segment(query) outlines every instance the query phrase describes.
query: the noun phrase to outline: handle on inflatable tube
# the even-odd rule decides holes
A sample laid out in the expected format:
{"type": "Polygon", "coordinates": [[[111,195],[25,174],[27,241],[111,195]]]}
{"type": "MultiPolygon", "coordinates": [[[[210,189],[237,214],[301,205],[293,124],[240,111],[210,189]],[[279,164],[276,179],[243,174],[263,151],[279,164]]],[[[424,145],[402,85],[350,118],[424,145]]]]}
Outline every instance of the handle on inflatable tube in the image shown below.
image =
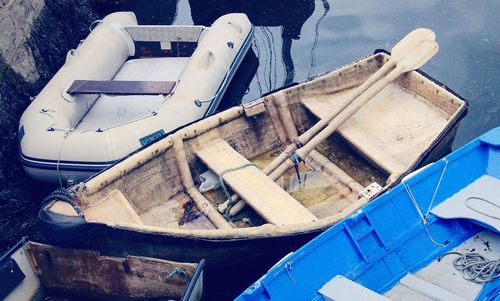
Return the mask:
{"type": "Polygon", "coordinates": [[[232,26],[239,34],[241,34],[243,30],[242,26],[239,24],[234,22],[228,21],[228,24],[232,26]]]}

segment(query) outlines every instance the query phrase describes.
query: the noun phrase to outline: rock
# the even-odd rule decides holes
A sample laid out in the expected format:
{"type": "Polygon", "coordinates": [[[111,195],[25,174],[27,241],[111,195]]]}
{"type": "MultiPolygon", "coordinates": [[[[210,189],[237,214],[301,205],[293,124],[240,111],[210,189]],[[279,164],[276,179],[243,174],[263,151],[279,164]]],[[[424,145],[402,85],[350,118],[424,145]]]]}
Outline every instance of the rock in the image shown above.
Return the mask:
{"type": "Polygon", "coordinates": [[[39,79],[39,75],[36,68],[35,60],[31,51],[26,42],[30,37],[31,31],[34,25],[34,21],[38,18],[44,5],[43,0],[21,1],[10,0],[5,2],[0,8],[0,26],[3,30],[0,33],[0,53],[6,64],[10,66],[16,73],[22,76],[24,80],[33,83],[39,79]]]}
{"type": "Polygon", "coordinates": [[[67,50],[77,47],[80,40],[87,36],[89,25],[98,18],[91,10],[91,0],[0,0],[0,166],[0,246],[10,245],[23,235],[36,233],[34,224],[40,201],[54,188],[41,183],[37,183],[28,178],[17,160],[17,135],[19,117],[30,102],[30,96],[35,96],[45,85],[64,62],[67,50]]]}

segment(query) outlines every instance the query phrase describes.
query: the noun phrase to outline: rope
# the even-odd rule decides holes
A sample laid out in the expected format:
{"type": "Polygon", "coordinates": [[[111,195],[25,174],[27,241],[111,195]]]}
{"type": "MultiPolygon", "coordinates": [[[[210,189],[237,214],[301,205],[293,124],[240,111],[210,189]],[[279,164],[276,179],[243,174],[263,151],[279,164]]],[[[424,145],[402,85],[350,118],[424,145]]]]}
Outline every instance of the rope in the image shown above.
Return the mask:
{"type": "Polygon", "coordinates": [[[317,21],[315,25],[315,37],[312,48],[311,49],[311,57],[310,68],[308,74],[308,78],[310,79],[311,78],[311,74],[313,70],[316,66],[316,53],[315,53],[317,45],[319,38],[319,30],[321,23],[324,18],[328,13],[330,10],[330,5],[328,1],[326,0],[322,0],[323,7],[324,11],[323,13],[317,21]]]}
{"type": "Polygon", "coordinates": [[[497,204],[493,203],[493,202],[483,198],[477,197],[470,197],[465,200],[465,205],[470,209],[476,212],[491,218],[495,219],[500,220],[500,217],[498,216],[489,214],[475,208],[470,205],[469,202],[471,200],[480,200],[492,205],[493,206],[499,208],[500,208],[500,206],[497,204]]]}
{"type": "Polygon", "coordinates": [[[291,273],[293,269],[292,262],[287,262],[284,267],[285,271],[286,269],[287,274],[294,284],[296,284],[296,282],[294,278],[292,277],[291,273]]]}
{"type": "Polygon", "coordinates": [[[447,168],[448,162],[449,161],[445,158],[443,159],[445,163],[445,164],[441,174],[438,182],[435,189],[430,203],[426,213],[425,216],[425,221],[424,221],[426,224],[428,216],[432,208],[432,206],[439,188],[441,184],[443,177],[447,168]]]}
{"type": "Polygon", "coordinates": [[[64,188],[58,188],[48,196],[42,201],[41,207],[44,208],[52,203],[52,201],[56,200],[65,202],[71,205],[77,213],[79,215],[83,215],[83,212],[81,208],[76,202],[68,190],[64,188]]]}
{"type": "Polygon", "coordinates": [[[100,24],[104,21],[100,20],[96,20],[92,22],[89,27],[89,31],[92,32],[96,25],[96,24],[100,24]]]}
{"type": "Polygon", "coordinates": [[[184,269],[180,267],[176,267],[166,276],[166,280],[170,280],[176,275],[180,275],[183,277],[184,277],[188,282],[190,277],[189,276],[185,269],[184,269]]]}
{"type": "Polygon", "coordinates": [[[246,167],[252,166],[257,167],[257,165],[253,163],[249,162],[240,166],[232,168],[229,168],[222,171],[219,176],[219,182],[225,194],[228,199],[228,205],[224,213],[226,215],[228,214],[230,210],[237,202],[238,201],[234,201],[231,199],[231,195],[228,190],[225,184],[223,177],[226,173],[232,172],[246,167]]]}
{"type": "Polygon", "coordinates": [[[300,175],[299,164],[300,164],[302,159],[301,160],[300,155],[299,157],[295,151],[288,159],[290,159],[294,164],[294,168],[296,172],[296,173],[299,183],[301,183],[301,179],[300,175]]]}
{"type": "Polygon", "coordinates": [[[424,228],[430,240],[437,246],[443,247],[446,245],[437,242],[433,239],[429,231],[427,221],[438,191],[448,165],[448,161],[445,157],[444,160],[445,164],[440,176],[440,177],[436,186],[430,202],[424,215],[421,210],[415,197],[409,185],[403,181],[401,182],[407,193],[409,197],[421,218],[424,228]]]}
{"type": "Polygon", "coordinates": [[[57,123],[56,118],[49,113],[55,113],[56,111],[55,110],[47,109],[42,109],[39,113],[46,115],[52,118],[54,121],[47,129],[47,131],[61,131],[65,132],[70,131],[74,133],[98,132],[102,132],[115,128],[125,125],[130,124],[143,119],[158,115],[158,112],[149,110],[149,114],[121,123],[103,128],[95,129],[90,129],[80,130],[76,128],[58,128],[54,127],[57,123]]]}
{"type": "Polygon", "coordinates": [[[57,123],[57,121],[53,115],[51,115],[51,113],[55,113],[57,111],[50,109],[46,109],[42,108],[39,112],[40,113],[49,116],[53,121],[53,123],[46,129],[50,131],[56,130],[55,129],[54,127],[57,123]]]}
{"type": "Polygon", "coordinates": [[[73,133],[73,129],[72,129],[65,131],[63,142],[61,145],[58,157],[56,169],[58,176],[59,183],[61,188],[65,187],[63,186],[62,177],[60,171],[60,163],[63,150],[65,143],[68,137],[73,133]]]}
{"type": "Polygon", "coordinates": [[[437,260],[439,260],[448,255],[460,255],[453,260],[453,266],[459,271],[460,271],[464,279],[480,284],[491,281],[499,277],[500,277],[500,259],[494,260],[488,260],[483,256],[477,253],[467,253],[463,254],[458,252],[448,252],[442,256],[437,260]]]}
{"type": "Polygon", "coordinates": [[[203,103],[207,103],[212,102],[218,97],[221,91],[221,87],[225,86],[228,80],[228,74],[226,73],[219,87],[215,93],[211,98],[202,100],[198,99],[195,99],[194,102],[197,107],[201,107],[203,103]]]}

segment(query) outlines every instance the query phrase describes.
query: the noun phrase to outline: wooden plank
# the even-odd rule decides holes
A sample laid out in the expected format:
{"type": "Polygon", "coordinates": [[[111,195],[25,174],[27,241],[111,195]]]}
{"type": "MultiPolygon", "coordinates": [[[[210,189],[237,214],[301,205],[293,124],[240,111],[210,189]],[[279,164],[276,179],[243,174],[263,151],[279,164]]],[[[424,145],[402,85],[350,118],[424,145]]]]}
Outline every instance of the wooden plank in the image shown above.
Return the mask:
{"type": "MultiPolygon", "coordinates": [[[[383,92],[376,96],[367,104],[365,109],[357,113],[337,129],[337,133],[343,138],[365,157],[381,169],[389,174],[404,172],[413,161],[417,159],[421,152],[422,147],[419,143],[418,137],[410,140],[408,133],[404,140],[390,140],[396,131],[402,132],[403,125],[408,127],[408,124],[402,116],[406,118],[417,118],[418,112],[410,116],[405,111],[410,101],[414,105],[421,104],[406,96],[405,101],[406,105],[403,110],[403,101],[399,101],[397,106],[392,104],[395,103],[394,90],[398,90],[393,84],[384,91],[390,90],[392,97],[385,97],[387,93],[383,92]],[[364,128],[363,123],[379,123],[384,121],[388,126],[379,125],[378,128],[393,129],[389,133],[385,131],[377,135],[374,125],[368,133],[364,128]],[[387,108],[390,105],[396,113],[389,115],[387,108]],[[377,139],[383,135],[388,137],[384,140],[377,139]],[[410,141],[412,144],[410,148],[410,141]]],[[[342,104],[351,91],[344,91],[338,95],[324,99],[313,98],[301,100],[301,103],[312,113],[320,119],[327,117],[329,112],[334,108],[342,104]]],[[[441,124],[440,120],[436,120],[436,124],[441,124]]]]}
{"type": "Polygon", "coordinates": [[[77,94],[98,94],[121,95],[150,95],[169,94],[173,89],[176,83],[175,81],[139,81],[117,80],[106,81],[90,80],[75,80],[69,88],[68,87],[67,93],[72,95],[77,94]]]}
{"type": "Polygon", "coordinates": [[[153,258],[138,256],[117,257],[100,255],[98,251],[61,248],[34,242],[29,242],[28,253],[35,271],[38,275],[45,289],[49,291],[68,293],[75,297],[87,297],[83,300],[94,300],[99,298],[124,300],[133,299],[147,300],[151,299],[158,300],[180,299],[194,273],[197,264],[191,263],[183,263],[153,258]],[[178,273],[169,280],[166,276],[177,268],[184,269],[189,278],[187,279],[178,273]]]}
{"type": "MultiPolygon", "coordinates": [[[[224,181],[244,200],[267,221],[276,225],[286,225],[299,223],[310,222],[317,220],[315,216],[255,166],[249,166],[234,171],[225,173],[223,176],[224,181]]],[[[249,161],[235,150],[223,140],[217,139],[207,143],[202,149],[196,151],[196,155],[213,171],[219,175],[225,171],[230,169],[239,167],[249,163],[249,161]]]]}

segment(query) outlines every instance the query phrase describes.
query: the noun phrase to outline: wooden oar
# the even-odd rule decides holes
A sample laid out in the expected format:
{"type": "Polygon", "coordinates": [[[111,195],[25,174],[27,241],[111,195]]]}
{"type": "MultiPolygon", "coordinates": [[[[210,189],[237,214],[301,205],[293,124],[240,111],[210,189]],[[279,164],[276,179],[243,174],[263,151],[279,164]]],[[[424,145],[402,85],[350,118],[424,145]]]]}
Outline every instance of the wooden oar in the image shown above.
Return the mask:
{"type": "MultiPolygon", "coordinates": [[[[335,132],[335,130],[362,108],[365,104],[390,83],[404,73],[418,69],[437,53],[439,47],[436,41],[431,40],[427,40],[420,43],[417,47],[410,51],[406,57],[396,64],[396,68],[385,77],[377,82],[362,94],[350,105],[343,111],[319,133],[306,144],[300,148],[293,154],[294,160],[289,157],[277,168],[268,175],[271,179],[275,180],[282,176],[286,171],[295,166],[296,162],[303,160],[316,146],[328,137],[335,132]]],[[[244,206],[243,201],[239,201],[231,210],[230,214],[237,214],[244,206]]]]}
{"type": "MultiPolygon", "coordinates": [[[[404,73],[418,69],[437,53],[439,47],[436,41],[430,40],[426,40],[409,52],[407,56],[400,62],[398,62],[396,68],[385,77],[377,82],[358,98],[342,112],[320,132],[307,143],[296,151],[293,156],[297,157],[295,161],[304,159],[314,148],[328,137],[335,132],[335,130],[362,108],[365,104],[390,83],[404,73]]],[[[273,179],[278,178],[295,165],[294,161],[290,157],[269,175],[273,179]]]]}
{"type": "MultiPolygon", "coordinates": [[[[301,135],[291,144],[277,157],[263,169],[263,172],[268,175],[295,152],[297,148],[305,144],[315,135],[324,128],[343,110],[371,86],[396,66],[398,62],[402,61],[410,51],[414,49],[421,43],[426,40],[435,40],[435,34],[432,30],[424,28],[418,28],[409,33],[394,46],[391,51],[391,56],[388,62],[384,64],[381,68],[367,79],[363,84],[356,88],[344,104],[345,105],[339,107],[326,118],[321,119],[316,124],[301,135]]],[[[244,203],[239,202],[231,211],[232,216],[236,214],[243,208],[244,203]]],[[[219,205],[218,210],[223,213],[229,204],[229,200],[219,205]]],[[[233,194],[230,201],[238,201],[238,196],[233,194]]]]}
{"type": "Polygon", "coordinates": [[[435,40],[435,34],[432,30],[424,28],[418,28],[407,35],[394,46],[391,51],[391,56],[388,62],[367,79],[363,84],[356,88],[343,105],[335,109],[327,118],[323,118],[301,135],[291,144],[277,157],[263,169],[263,172],[268,175],[276,168],[295,152],[297,148],[305,144],[313,137],[322,130],[342,111],[364,92],[377,81],[385,75],[407,56],[407,54],[417,47],[422,42],[426,40],[435,40]]]}

